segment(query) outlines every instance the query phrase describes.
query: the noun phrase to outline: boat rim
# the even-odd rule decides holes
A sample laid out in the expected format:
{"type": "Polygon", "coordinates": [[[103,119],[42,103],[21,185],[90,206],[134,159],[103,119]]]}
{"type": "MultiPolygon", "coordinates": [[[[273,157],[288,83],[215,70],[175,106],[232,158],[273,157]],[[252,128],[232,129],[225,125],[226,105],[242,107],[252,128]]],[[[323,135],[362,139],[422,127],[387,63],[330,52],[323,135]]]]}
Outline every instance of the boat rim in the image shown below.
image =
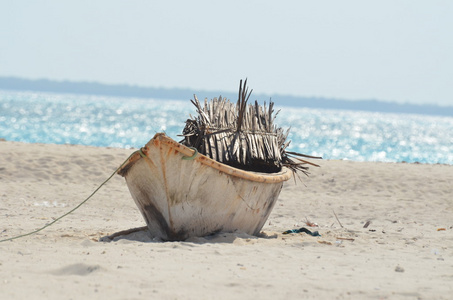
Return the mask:
{"type": "Polygon", "coordinates": [[[164,133],[156,133],[154,137],[140,150],[133,154],[125,164],[120,167],[117,173],[125,178],[127,172],[134,163],[143,158],[147,160],[150,153],[149,149],[156,146],[160,147],[159,144],[163,144],[183,155],[182,157],[190,158],[192,160],[216,169],[221,172],[232,176],[255,182],[270,183],[277,183],[289,180],[293,174],[288,168],[283,167],[281,171],[276,173],[265,173],[242,170],[219,162],[204,155],[199,153],[194,149],[181,144],[173,140],[164,133]]]}

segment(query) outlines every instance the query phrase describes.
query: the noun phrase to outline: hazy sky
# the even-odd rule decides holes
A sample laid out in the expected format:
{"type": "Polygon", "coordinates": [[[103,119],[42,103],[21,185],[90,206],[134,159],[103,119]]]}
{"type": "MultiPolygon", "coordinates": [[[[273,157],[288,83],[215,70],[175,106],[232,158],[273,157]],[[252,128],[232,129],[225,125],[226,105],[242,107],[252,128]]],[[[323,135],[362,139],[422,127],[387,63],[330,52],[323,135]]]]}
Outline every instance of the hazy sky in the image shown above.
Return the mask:
{"type": "Polygon", "coordinates": [[[236,91],[239,79],[248,77],[250,86],[258,93],[329,97],[345,99],[376,99],[402,102],[453,105],[453,1],[395,1],[300,1],[138,1],[90,0],[42,1],[0,0],[0,76],[13,76],[34,79],[89,81],[159,87],[175,87],[208,90],[236,91]]]}

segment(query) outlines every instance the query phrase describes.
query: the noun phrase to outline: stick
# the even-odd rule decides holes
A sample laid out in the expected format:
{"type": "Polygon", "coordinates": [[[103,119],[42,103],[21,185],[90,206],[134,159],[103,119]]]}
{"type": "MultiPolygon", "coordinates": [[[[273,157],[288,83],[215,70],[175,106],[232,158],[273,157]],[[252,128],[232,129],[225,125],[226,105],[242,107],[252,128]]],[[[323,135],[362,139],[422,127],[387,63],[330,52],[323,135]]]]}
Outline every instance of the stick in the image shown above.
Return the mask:
{"type": "Polygon", "coordinates": [[[344,227],[339,220],[334,210],[332,210],[338,222],[342,229],[343,227],[344,229],[344,227]]]}
{"type": "Polygon", "coordinates": [[[128,234],[136,232],[143,231],[147,230],[148,228],[147,226],[143,226],[143,227],[134,228],[126,230],[125,230],[111,234],[112,235],[107,236],[108,239],[112,240],[116,237],[124,235],[128,235],[128,234]]]}

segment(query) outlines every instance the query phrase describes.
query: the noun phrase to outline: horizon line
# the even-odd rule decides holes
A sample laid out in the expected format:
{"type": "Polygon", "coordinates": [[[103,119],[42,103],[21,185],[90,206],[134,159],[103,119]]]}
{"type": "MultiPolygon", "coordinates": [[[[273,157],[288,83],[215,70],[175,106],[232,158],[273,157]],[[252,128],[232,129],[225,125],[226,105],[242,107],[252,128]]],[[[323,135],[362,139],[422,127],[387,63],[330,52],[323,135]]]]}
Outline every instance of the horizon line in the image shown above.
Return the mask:
{"type": "MultiPolygon", "coordinates": [[[[174,88],[144,86],[128,84],[114,84],[91,81],[54,80],[50,79],[30,79],[11,76],[0,76],[0,89],[30,91],[68,93],[128,97],[151,98],[182,100],[194,94],[202,92],[211,93],[216,93],[230,99],[237,97],[237,93],[224,91],[222,92],[204,89],[196,91],[192,88],[172,87],[174,88]]],[[[314,108],[360,110],[380,112],[411,113],[427,115],[432,115],[453,116],[453,106],[448,105],[428,104],[401,103],[396,101],[388,101],[376,99],[351,99],[317,96],[299,96],[280,93],[267,94],[263,93],[258,93],[254,96],[259,97],[279,98],[278,105],[314,108]]]]}

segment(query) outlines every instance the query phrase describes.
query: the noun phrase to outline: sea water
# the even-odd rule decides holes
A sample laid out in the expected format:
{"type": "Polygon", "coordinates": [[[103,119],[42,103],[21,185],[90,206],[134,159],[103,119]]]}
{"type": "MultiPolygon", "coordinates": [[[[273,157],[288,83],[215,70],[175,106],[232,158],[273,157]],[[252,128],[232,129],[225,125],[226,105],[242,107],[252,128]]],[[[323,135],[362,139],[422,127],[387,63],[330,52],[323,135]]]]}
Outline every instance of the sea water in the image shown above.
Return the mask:
{"type": "MultiPolygon", "coordinates": [[[[178,141],[182,139],[180,135],[188,117],[196,115],[196,110],[189,100],[167,100],[98,96],[33,92],[21,92],[2,90],[0,94],[0,137],[6,140],[33,143],[75,144],[107,147],[138,148],[144,145],[158,132],[164,132],[172,138],[178,141]]],[[[288,150],[311,155],[320,156],[326,159],[340,159],[357,161],[410,162],[453,164],[453,117],[446,117],[422,115],[379,113],[357,111],[314,109],[291,107],[278,107],[278,99],[273,99],[276,104],[276,111],[280,109],[276,119],[277,126],[290,129],[289,138],[291,142],[288,150]]]]}

